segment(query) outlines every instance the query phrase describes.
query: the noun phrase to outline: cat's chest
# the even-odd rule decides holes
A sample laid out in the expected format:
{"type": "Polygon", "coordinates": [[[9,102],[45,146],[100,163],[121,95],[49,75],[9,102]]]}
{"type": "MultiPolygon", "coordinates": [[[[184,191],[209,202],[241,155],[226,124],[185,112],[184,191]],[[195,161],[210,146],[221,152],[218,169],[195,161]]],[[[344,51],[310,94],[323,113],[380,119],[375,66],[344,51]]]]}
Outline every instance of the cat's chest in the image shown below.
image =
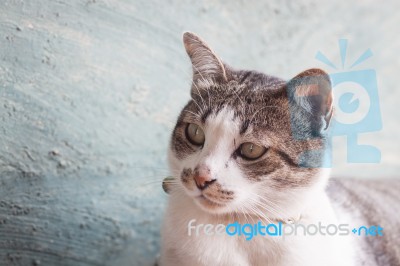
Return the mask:
{"type": "Polygon", "coordinates": [[[177,249],[181,248],[186,250],[185,254],[193,260],[194,264],[200,261],[202,265],[211,265],[210,263],[218,262],[218,265],[232,265],[232,261],[236,265],[278,265],[279,258],[285,248],[280,241],[273,240],[266,237],[257,237],[247,241],[244,236],[230,236],[226,233],[222,234],[209,235],[204,233],[188,236],[187,232],[182,232],[181,237],[186,240],[181,241],[177,237],[177,249]]]}
{"type": "Polygon", "coordinates": [[[190,265],[215,265],[215,261],[220,265],[279,265],[280,255],[285,253],[286,246],[289,242],[267,236],[258,236],[246,241],[246,235],[230,235],[226,232],[226,228],[229,224],[221,221],[209,220],[200,216],[196,216],[192,208],[184,212],[180,212],[180,216],[167,215],[165,232],[167,232],[172,255],[179,257],[179,261],[190,262],[190,265]]]}

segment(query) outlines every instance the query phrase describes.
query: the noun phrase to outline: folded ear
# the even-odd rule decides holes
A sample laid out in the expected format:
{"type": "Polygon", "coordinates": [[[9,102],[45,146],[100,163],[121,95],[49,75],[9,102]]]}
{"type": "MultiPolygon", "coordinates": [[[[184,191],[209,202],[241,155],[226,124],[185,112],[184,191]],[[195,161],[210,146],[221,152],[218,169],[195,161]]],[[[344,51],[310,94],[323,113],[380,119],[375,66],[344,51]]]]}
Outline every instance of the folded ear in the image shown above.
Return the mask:
{"type": "Polygon", "coordinates": [[[186,51],[189,56],[192,63],[193,71],[193,81],[198,81],[196,80],[203,79],[207,80],[209,79],[221,81],[227,81],[227,78],[225,68],[221,61],[206,43],[194,34],[186,31],[183,35],[183,41],[186,51]]]}
{"type": "Polygon", "coordinates": [[[332,104],[333,98],[330,78],[328,74],[322,70],[318,69],[309,69],[299,74],[289,81],[287,88],[290,102],[300,107],[307,112],[315,130],[327,129],[332,116],[333,110],[332,104]]]}

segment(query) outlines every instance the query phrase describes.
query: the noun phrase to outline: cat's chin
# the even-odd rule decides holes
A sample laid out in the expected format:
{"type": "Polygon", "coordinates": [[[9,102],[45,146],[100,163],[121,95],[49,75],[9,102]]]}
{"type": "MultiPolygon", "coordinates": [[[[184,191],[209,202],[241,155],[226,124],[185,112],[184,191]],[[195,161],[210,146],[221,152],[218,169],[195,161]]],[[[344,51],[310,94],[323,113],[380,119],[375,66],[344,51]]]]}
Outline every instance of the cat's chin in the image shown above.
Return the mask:
{"type": "Polygon", "coordinates": [[[227,208],[226,204],[216,203],[218,202],[213,201],[202,195],[195,197],[194,200],[197,206],[198,206],[203,210],[207,212],[214,213],[222,213],[227,208]]]}

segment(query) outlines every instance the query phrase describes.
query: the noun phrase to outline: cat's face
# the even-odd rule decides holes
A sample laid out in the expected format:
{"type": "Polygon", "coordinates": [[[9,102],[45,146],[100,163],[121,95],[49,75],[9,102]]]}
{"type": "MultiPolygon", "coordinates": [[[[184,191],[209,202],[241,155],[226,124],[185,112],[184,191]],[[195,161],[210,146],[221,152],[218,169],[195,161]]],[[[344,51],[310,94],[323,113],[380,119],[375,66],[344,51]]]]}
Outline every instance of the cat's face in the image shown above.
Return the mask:
{"type": "Polygon", "coordinates": [[[184,191],[202,210],[213,213],[243,212],[269,217],[281,218],[285,216],[290,217],[292,210],[300,209],[305,200],[324,182],[320,169],[309,165],[320,166],[322,161],[321,152],[324,148],[324,140],[321,132],[327,125],[331,111],[331,101],[330,84],[325,73],[319,70],[311,70],[304,72],[288,83],[283,80],[252,71],[234,71],[222,63],[205,43],[193,34],[185,33],[184,44],[193,64],[194,76],[191,91],[191,99],[182,111],[172,135],[169,156],[170,166],[179,184],[173,189],[184,191]]]}

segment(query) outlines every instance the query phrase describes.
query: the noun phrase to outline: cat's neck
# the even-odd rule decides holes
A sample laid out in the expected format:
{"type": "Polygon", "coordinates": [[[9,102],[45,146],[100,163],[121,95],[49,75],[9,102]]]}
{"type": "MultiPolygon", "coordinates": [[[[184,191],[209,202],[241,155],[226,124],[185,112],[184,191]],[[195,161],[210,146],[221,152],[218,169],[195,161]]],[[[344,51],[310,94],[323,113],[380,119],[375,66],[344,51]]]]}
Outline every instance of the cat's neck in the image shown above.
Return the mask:
{"type": "Polygon", "coordinates": [[[171,199],[176,204],[172,204],[177,208],[179,208],[179,214],[182,215],[182,219],[188,221],[194,219],[201,223],[222,224],[226,224],[238,222],[243,224],[248,223],[254,224],[260,222],[264,224],[275,223],[282,223],[284,224],[317,222],[332,218],[332,208],[324,190],[314,192],[312,198],[304,202],[303,207],[291,210],[286,210],[285,215],[274,216],[272,215],[263,215],[260,211],[256,212],[243,212],[239,211],[235,212],[217,214],[208,212],[203,210],[198,206],[195,203],[190,197],[182,193],[178,193],[175,195],[171,195],[171,199]]]}

